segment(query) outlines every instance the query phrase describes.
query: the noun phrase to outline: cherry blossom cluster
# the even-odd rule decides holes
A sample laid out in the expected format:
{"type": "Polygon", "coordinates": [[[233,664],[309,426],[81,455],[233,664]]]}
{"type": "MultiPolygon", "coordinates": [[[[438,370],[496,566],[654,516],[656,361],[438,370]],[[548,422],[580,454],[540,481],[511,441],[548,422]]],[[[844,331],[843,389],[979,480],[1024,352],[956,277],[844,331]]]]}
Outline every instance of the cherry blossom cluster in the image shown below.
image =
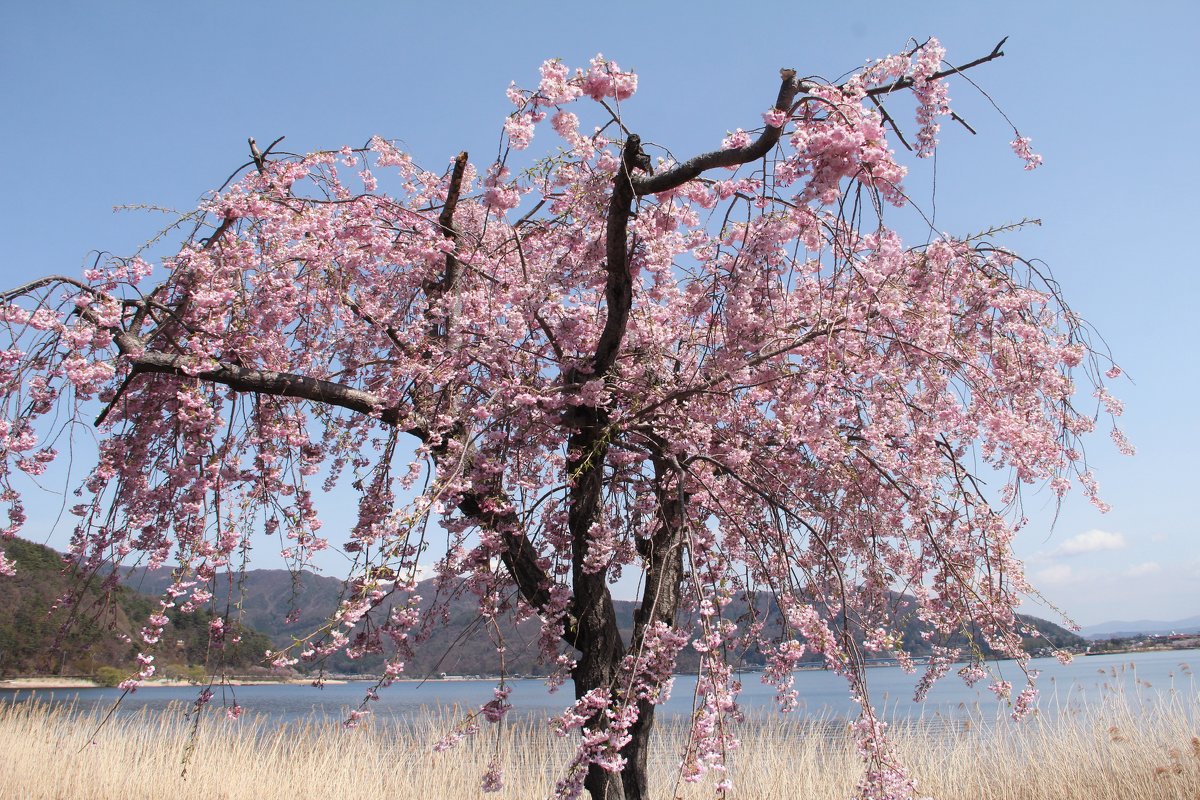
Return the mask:
{"type": "Polygon", "coordinates": [[[936,118],[950,114],[948,91],[945,81],[934,77],[940,68],[946,51],[935,38],[931,38],[920,50],[913,67],[913,92],[918,101],[917,119],[920,126],[917,136],[918,145],[917,152],[918,157],[929,157],[937,146],[937,135],[940,129],[936,118]]]}
{"type": "Polygon", "coordinates": [[[1043,157],[1033,152],[1031,148],[1031,138],[1019,136],[1011,142],[1011,146],[1015,154],[1025,162],[1025,170],[1031,170],[1035,169],[1043,163],[1043,157]]]}

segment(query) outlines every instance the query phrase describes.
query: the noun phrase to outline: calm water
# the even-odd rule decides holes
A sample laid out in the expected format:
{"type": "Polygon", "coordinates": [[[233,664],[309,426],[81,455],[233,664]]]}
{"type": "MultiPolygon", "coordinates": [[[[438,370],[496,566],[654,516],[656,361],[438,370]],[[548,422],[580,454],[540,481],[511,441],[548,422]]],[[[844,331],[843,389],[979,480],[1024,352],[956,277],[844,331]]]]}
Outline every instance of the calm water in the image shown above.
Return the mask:
{"type": "MultiPolygon", "coordinates": [[[[1118,691],[1137,702],[1154,701],[1181,694],[1194,706],[1200,700],[1199,681],[1193,677],[1193,668],[1200,670],[1200,650],[1078,657],[1068,666],[1051,659],[1034,659],[1031,668],[1040,670],[1041,713],[1058,713],[1065,709],[1087,708],[1118,691]]],[[[923,704],[912,703],[912,691],[919,674],[910,675],[895,667],[870,668],[868,678],[872,700],[891,717],[961,717],[971,713],[1007,715],[1007,705],[997,702],[983,681],[972,690],[952,673],[936,684],[923,704]]],[[[273,685],[215,688],[214,706],[240,704],[249,712],[268,715],[281,723],[312,719],[342,719],[361,702],[371,683],[355,681],[317,689],[309,686],[273,685]]],[[[473,709],[491,699],[494,680],[447,680],[398,683],[380,692],[379,701],[369,704],[374,717],[401,721],[415,712],[433,707],[473,709]]],[[[801,713],[834,718],[854,716],[857,708],[849,699],[845,680],[825,671],[802,671],[795,676],[801,713]]],[[[510,681],[514,709],[537,717],[560,713],[574,698],[569,684],[552,695],[540,679],[510,681]]],[[[34,699],[56,703],[73,703],[79,708],[110,707],[121,693],[114,689],[63,689],[51,691],[0,690],[0,702],[19,702],[34,699]]],[[[194,687],[150,687],[144,687],[123,700],[117,714],[130,714],[144,708],[156,710],[193,702],[199,690],[194,687]]],[[[744,711],[766,713],[774,708],[774,689],[761,683],[758,673],[741,674],[743,689],[740,699],[744,711]]],[[[681,676],[661,713],[666,717],[691,715],[695,677],[681,676]]],[[[1024,677],[1012,662],[993,663],[992,670],[1020,690],[1024,677]]]]}

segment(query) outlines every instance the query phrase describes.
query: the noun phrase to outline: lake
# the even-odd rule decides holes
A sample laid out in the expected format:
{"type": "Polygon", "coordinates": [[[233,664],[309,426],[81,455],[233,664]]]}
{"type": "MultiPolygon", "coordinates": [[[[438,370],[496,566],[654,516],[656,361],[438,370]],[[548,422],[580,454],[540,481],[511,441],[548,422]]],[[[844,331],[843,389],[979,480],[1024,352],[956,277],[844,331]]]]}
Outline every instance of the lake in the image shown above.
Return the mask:
{"type": "MultiPolygon", "coordinates": [[[[1031,660],[1030,667],[1041,671],[1039,708],[1044,715],[1089,708],[1118,693],[1134,704],[1157,702],[1179,696],[1195,709],[1200,702],[1193,666],[1200,669],[1200,649],[1078,657],[1067,666],[1051,658],[1031,660]]],[[[868,670],[868,684],[874,704],[890,718],[961,718],[970,715],[1007,716],[1008,704],[996,701],[984,680],[970,689],[952,672],[936,684],[923,704],[912,702],[913,688],[921,673],[907,674],[897,667],[875,667],[868,670]]],[[[340,720],[360,704],[372,681],[354,681],[317,688],[305,685],[275,684],[214,688],[213,707],[239,703],[248,713],[263,714],[281,723],[309,720],[340,720]]],[[[475,709],[492,698],[494,679],[401,681],[379,692],[379,700],[369,705],[373,717],[401,721],[422,709],[443,708],[475,709]]],[[[845,680],[828,672],[817,670],[797,672],[798,714],[829,718],[851,718],[858,708],[850,701],[845,680]]],[[[569,683],[552,695],[540,679],[511,680],[513,711],[544,717],[557,715],[573,701],[569,683]]],[[[80,709],[110,707],[120,695],[119,689],[0,690],[0,702],[40,701],[75,704],[80,709]]],[[[194,701],[200,688],[147,686],[124,698],[116,714],[125,715],[144,709],[163,710],[194,701]]],[[[761,683],[758,673],[743,673],[740,704],[747,713],[770,713],[774,708],[774,689],[761,683]]],[[[695,676],[678,676],[671,698],[658,712],[665,718],[690,716],[695,676]]],[[[1015,695],[1023,685],[1024,676],[1012,661],[1001,661],[990,665],[997,677],[1013,682],[1015,695]]]]}

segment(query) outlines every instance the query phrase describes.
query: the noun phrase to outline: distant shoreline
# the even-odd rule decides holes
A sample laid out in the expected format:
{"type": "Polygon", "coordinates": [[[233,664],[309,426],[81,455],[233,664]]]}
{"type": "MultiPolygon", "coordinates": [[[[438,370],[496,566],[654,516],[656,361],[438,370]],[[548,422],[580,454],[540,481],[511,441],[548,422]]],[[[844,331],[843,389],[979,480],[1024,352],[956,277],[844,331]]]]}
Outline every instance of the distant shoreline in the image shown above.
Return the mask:
{"type": "MultiPolygon", "coordinates": [[[[79,677],[63,677],[50,675],[21,677],[0,680],[0,690],[56,690],[108,688],[91,679],[79,677]]],[[[1189,639],[1186,647],[1170,647],[1156,646],[1074,653],[1075,657],[1151,654],[1166,652],[1200,652],[1197,639],[1189,639]]],[[[232,686],[283,685],[307,686],[317,680],[317,676],[294,676],[277,678],[230,678],[223,683],[232,686]]],[[[444,674],[435,676],[409,676],[393,678],[393,683],[427,683],[481,681],[496,681],[502,678],[498,675],[455,675],[444,674]]],[[[322,684],[339,685],[354,682],[372,682],[381,680],[381,675],[343,675],[321,679],[322,684]]],[[[146,681],[140,684],[140,688],[204,686],[208,684],[165,678],[146,681]]],[[[824,665],[806,663],[798,666],[796,671],[822,671],[824,665]]],[[[546,676],[530,675],[508,675],[507,680],[539,679],[544,680],[546,676]]],[[[895,662],[867,664],[868,668],[897,666],[895,662]]],[[[739,674],[758,673],[760,669],[739,670],[739,674]]],[[[918,660],[918,665],[923,665],[925,660],[918,660]]],[[[216,685],[219,681],[214,675],[213,681],[216,685]]],[[[682,675],[695,673],[677,673],[682,675]]]]}
{"type": "MultiPolygon", "coordinates": [[[[111,688],[103,686],[95,681],[84,678],[47,677],[28,677],[0,680],[0,690],[46,690],[69,689],[111,688]]],[[[225,684],[235,686],[262,685],[309,685],[313,679],[300,677],[275,680],[267,679],[231,679],[225,684]]],[[[182,680],[164,679],[146,681],[139,685],[144,688],[201,686],[206,685],[182,680]]],[[[344,679],[326,679],[322,682],[329,684],[343,684],[349,682],[344,679]]]]}

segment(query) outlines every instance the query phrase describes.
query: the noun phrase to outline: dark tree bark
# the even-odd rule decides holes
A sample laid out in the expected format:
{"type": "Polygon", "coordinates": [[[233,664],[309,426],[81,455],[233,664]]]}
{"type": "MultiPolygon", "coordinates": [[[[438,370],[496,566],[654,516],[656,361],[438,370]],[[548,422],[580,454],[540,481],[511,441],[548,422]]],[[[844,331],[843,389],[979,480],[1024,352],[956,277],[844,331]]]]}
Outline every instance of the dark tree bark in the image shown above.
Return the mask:
{"type": "MultiPolygon", "coordinates": [[[[677,464],[660,453],[654,458],[655,478],[655,492],[659,500],[660,516],[658,529],[652,538],[640,544],[641,555],[646,559],[646,579],[639,608],[635,613],[631,650],[636,654],[642,649],[647,628],[659,622],[674,627],[680,603],[683,572],[683,540],[684,530],[682,478],[677,464]]],[[[621,751],[629,763],[622,777],[626,800],[643,800],[650,795],[647,759],[650,735],[654,722],[656,705],[644,699],[638,699],[638,720],[630,730],[631,740],[621,751]]]]}

